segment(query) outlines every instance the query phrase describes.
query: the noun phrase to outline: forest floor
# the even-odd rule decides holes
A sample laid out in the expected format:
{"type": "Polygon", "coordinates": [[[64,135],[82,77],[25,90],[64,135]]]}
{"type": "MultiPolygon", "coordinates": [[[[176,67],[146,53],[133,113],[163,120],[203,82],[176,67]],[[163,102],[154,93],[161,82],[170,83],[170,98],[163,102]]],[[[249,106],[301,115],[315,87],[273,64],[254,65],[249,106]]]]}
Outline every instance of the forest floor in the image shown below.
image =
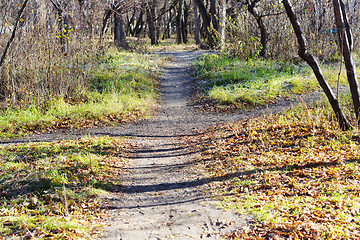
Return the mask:
{"type": "Polygon", "coordinates": [[[207,185],[211,182],[196,167],[197,137],[212,125],[244,119],[260,115],[279,112],[289,105],[290,101],[282,101],[267,107],[263,107],[249,111],[245,110],[231,113],[211,113],[198,110],[192,101],[194,94],[194,80],[191,75],[191,62],[198,56],[205,52],[199,51],[189,52],[164,52],[160,54],[170,54],[175,58],[164,70],[161,79],[161,92],[160,107],[153,118],[136,123],[112,129],[112,135],[130,136],[138,144],[138,150],[133,152],[125,181],[124,195],[119,198],[112,199],[111,215],[108,222],[104,239],[220,239],[223,235],[246,226],[251,220],[251,216],[246,217],[238,215],[230,211],[224,211],[217,208],[216,198],[207,193],[207,185]]]}
{"type": "Polygon", "coordinates": [[[173,59],[163,71],[160,81],[160,105],[156,113],[152,118],[118,126],[99,128],[75,132],[62,132],[29,136],[21,139],[13,139],[1,143],[6,144],[25,142],[38,142],[80,138],[84,136],[102,136],[125,137],[138,147],[132,151],[126,171],[120,193],[109,196],[109,212],[104,234],[103,239],[219,239],[223,236],[244,227],[252,221],[251,216],[241,216],[229,211],[218,210],[216,197],[208,193],[208,185],[211,181],[198,170],[196,161],[197,151],[197,136],[207,131],[209,127],[257,116],[280,112],[292,104],[294,100],[279,100],[274,104],[250,110],[244,110],[228,113],[222,113],[206,112],[197,107],[193,100],[195,89],[194,79],[191,74],[191,63],[197,57],[206,52],[200,51],[189,51],[187,52],[160,52],[159,54],[172,55],[173,59]]]}

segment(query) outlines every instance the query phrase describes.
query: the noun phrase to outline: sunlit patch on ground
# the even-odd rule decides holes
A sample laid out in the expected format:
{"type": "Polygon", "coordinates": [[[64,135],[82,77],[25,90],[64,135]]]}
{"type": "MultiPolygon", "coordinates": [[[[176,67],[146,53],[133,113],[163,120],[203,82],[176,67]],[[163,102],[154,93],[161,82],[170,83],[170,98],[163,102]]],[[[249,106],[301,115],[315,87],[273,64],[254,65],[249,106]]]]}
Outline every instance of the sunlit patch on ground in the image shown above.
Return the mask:
{"type": "Polygon", "coordinates": [[[234,239],[265,239],[269,238],[288,239],[360,239],[360,157],[359,136],[356,131],[343,132],[318,109],[314,109],[307,113],[298,113],[294,110],[287,114],[253,119],[216,130],[204,139],[210,141],[203,145],[204,150],[200,158],[204,163],[203,167],[214,181],[211,186],[214,193],[221,195],[223,208],[230,208],[244,215],[249,214],[254,216],[255,221],[245,228],[228,236],[234,239]]]}
{"type": "Polygon", "coordinates": [[[96,233],[101,225],[106,200],[102,198],[118,190],[126,161],[127,151],[130,146],[124,139],[102,137],[100,138],[86,138],[78,140],[64,141],[49,143],[32,143],[2,147],[0,155],[0,233],[3,237],[40,238],[62,238],[66,239],[75,237],[86,238],[96,233]]]}

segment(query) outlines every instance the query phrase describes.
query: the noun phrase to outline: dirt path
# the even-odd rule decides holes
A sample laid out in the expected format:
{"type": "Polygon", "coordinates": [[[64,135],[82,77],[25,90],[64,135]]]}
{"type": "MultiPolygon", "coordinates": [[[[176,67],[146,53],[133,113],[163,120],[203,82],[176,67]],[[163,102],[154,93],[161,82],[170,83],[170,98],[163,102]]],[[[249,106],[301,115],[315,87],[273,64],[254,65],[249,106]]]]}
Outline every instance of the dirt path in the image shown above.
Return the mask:
{"type": "Polygon", "coordinates": [[[157,114],[151,120],[141,120],[134,123],[130,123],[112,127],[104,127],[82,130],[63,131],[31,135],[17,139],[0,140],[0,145],[7,145],[16,143],[35,142],[47,142],[70,139],[74,139],[86,136],[116,136],[143,137],[171,137],[183,136],[193,134],[195,130],[205,129],[218,123],[231,122],[251,117],[280,112],[285,108],[290,106],[293,101],[279,100],[276,104],[247,111],[241,111],[228,114],[210,113],[196,111],[191,102],[194,84],[190,73],[191,69],[191,62],[197,57],[207,52],[202,51],[191,51],[187,52],[163,52],[159,54],[174,56],[174,61],[167,66],[164,70],[161,82],[161,105],[157,114]]]}
{"type": "Polygon", "coordinates": [[[135,152],[129,170],[126,183],[127,187],[123,197],[112,201],[113,208],[111,212],[112,218],[109,222],[104,239],[219,239],[222,233],[230,232],[239,228],[245,224],[244,219],[234,213],[221,211],[212,206],[216,203],[203,192],[205,181],[202,180],[202,176],[193,169],[194,156],[187,147],[187,136],[193,134],[195,129],[203,129],[216,122],[225,121],[225,116],[215,115],[205,115],[194,110],[190,103],[192,92],[192,80],[189,72],[191,60],[202,52],[190,52],[186,53],[174,53],[175,60],[165,69],[162,79],[161,106],[157,115],[151,120],[142,122],[127,129],[123,129],[129,136],[133,136],[135,141],[141,146],[140,150],[135,152]]]}
{"type": "Polygon", "coordinates": [[[93,129],[83,132],[44,134],[37,136],[30,136],[23,139],[15,139],[1,144],[6,144],[33,141],[51,141],[63,139],[71,139],[86,136],[106,135],[111,136],[128,136],[139,145],[139,149],[134,152],[129,164],[128,172],[123,181],[125,185],[124,193],[121,198],[111,198],[110,215],[103,239],[135,240],[150,239],[220,239],[222,234],[231,232],[240,228],[246,224],[247,220],[229,211],[225,212],[216,208],[216,200],[205,193],[209,181],[194,168],[196,155],[189,146],[188,139],[199,130],[205,130],[213,124],[235,121],[254,116],[281,111],[284,107],[289,106],[290,102],[283,101],[267,108],[261,108],[251,111],[242,111],[231,114],[221,114],[203,113],[197,110],[192,106],[191,99],[193,91],[193,80],[190,73],[191,63],[195,57],[204,53],[200,51],[177,53],[161,53],[174,55],[174,61],[168,64],[161,79],[161,96],[160,107],[157,114],[153,118],[119,126],[93,129]]]}
{"type": "MultiPolygon", "coordinates": [[[[229,211],[225,212],[216,208],[216,202],[212,197],[205,194],[207,180],[194,168],[194,154],[187,146],[187,137],[192,135],[197,130],[206,129],[212,124],[233,121],[264,113],[269,110],[261,109],[250,112],[243,111],[231,115],[203,113],[194,109],[191,103],[193,80],[190,73],[191,63],[195,57],[202,54],[202,52],[185,52],[183,53],[162,53],[174,55],[174,60],[164,71],[161,82],[162,89],[161,96],[161,106],[156,116],[150,120],[142,121],[138,123],[113,129],[113,135],[117,134],[131,136],[141,147],[134,155],[130,165],[129,172],[125,178],[126,189],[122,198],[112,200],[111,218],[104,239],[220,239],[224,233],[229,233],[242,227],[246,224],[246,219],[229,211]]],[[[277,111],[289,104],[284,102],[283,105],[277,105],[271,112],[277,111]]]]}

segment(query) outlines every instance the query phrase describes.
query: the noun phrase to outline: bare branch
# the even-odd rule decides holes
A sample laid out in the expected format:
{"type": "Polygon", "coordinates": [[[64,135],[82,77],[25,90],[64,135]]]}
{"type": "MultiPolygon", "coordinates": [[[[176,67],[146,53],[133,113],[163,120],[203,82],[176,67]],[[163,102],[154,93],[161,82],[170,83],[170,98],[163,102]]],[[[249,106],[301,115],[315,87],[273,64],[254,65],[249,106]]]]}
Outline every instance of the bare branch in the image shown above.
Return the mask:
{"type": "Polygon", "coordinates": [[[18,13],[18,15],[15,21],[14,27],[10,38],[7,43],[1,58],[0,61],[0,69],[1,69],[4,62],[6,58],[7,54],[8,51],[16,35],[16,33],[19,23],[20,22],[22,18],[21,18],[24,11],[29,0],[25,0],[20,9],[18,13]]]}

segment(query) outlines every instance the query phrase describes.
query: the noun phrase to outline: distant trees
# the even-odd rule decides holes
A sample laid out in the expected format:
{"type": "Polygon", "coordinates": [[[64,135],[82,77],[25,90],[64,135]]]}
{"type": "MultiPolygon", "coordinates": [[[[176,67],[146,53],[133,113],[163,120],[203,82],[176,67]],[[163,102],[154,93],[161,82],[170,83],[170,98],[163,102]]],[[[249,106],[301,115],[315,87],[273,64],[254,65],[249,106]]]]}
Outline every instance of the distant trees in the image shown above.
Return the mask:
{"type": "MultiPolygon", "coordinates": [[[[100,38],[102,44],[105,34],[112,33],[116,46],[127,48],[126,36],[146,36],[150,38],[153,45],[158,45],[160,38],[164,39],[176,35],[176,43],[185,43],[189,41],[189,32],[195,39],[197,44],[211,48],[223,46],[226,38],[232,49],[242,55],[254,55],[262,57],[286,57],[295,52],[297,46],[293,43],[294,37],[290,30],[290,26],[287,22],[282,5],[279,1],[269,0],[150,0],[80,0],[73,1],[60,0],[29,0],[32,15],[36,21],[27,21],[23,23],[29,27],[38,27],[39,19],[46,20],[46,29],[56,31],[60,49],[66,54],[69,47],[69,35],[75,36],[79,38],[95,39],[100,38]]],[[[295,7],[299,21],[303,23],[303,30],[306,36],[311,36],[308,45],[320,50],[317,54],[321,59],[337,52],[333,47],[335,37],[333,15],[328,0],[299,0],[295,7]]],[[[348,23],[354,26],[354,30],[360,28],[359,0],[350,0],[345,4],[348,11],[348,23]]],[[[5,15],[16,11],[16,4],[12,4],[20,0],[8,1],[3,1],[1,9],[10,9],[5,15]]],[[[358,39],[360,33],[358,29],[354,33],[354,39],[358,39]]],[[[354,49],[358,49],[359,44],[357,40],[354,44],[354,49]]],[[[6,19],[0,20],[6,23],[6,19]]]]}
{"type": "Polygon", "coordinates": [[[129,9],[137,9],[138,7],[138,2],[136,1],[113,0],[112,0],[108,0],[107,4],[107,8],[105,12],[103,20],[103,24],[101,32],[101,42],[105,32],[108,21],[112,15],[114,19],[113,22],[113,26],[114,42],[117,47],[127,49],[129,48],[128,44],[126,40],[125,28],[124,23],[123,14],[129,11],[129,9]]]}
{"type": "MultiPolygon", "coordinates": [[[[339,60],[339,52],[344,56],[356,117],[360,119],[360,103],[356,72],[351,56],[360,49],[360,0],[297,0],[292,9],[296,16],[302,35],[293,35],[293,22],[289,22],[284,7],[289,1],[261,0],[95,0],[0,0],[0,101],[10,99],[14,102],[20,102],[23,97],[30,97],[29,93],[40,96],[48,94],[71,96],[79,82],[70,82],[69,73],[71,64],[65,62],[76,57],[81,53],[96,52],[99,47],[114,44],[119,48],[130,48],[127,40],[132,37],[149,38],[152,45],[157,45],[161,39],[172,38],[175,43],[186,43],[194,40],[200,46],[206,48],[222,48],[231,55],[244,58],[255,57],[277,58],[294,60],[299,47],[299,40],[303,39],[305,44],[300,44],[301,57],[312,62],[310,55],[315,59],[324,60],[339,60]],[[29,68],[37,66],[37,74],[31,75],[29,68]],[[30,91],[29,86],[34,87],[30,91]]],[[[331,105],[336,104],[337,98],[325,83],[321,83],[330,98],[331,105]]],[[[340,119],[341,113],[336,113],[340,119]]],[[[343,126],[347,125],[344,120],[343,126]]]]}
{"type": "Polygon", "coordinates": [[[258,27],[260,31],[260,41],[259,50],[260,48],[259,56],[261,57],[265,57],[266,55],[267,48],[268,34],[263,18],[266,16],[259,13],[258,8],[259,3],[263,0],[239,0],[237,1],[240,5],[240,7],[244,6],[254,18],[256,20],[258,27]]]}

